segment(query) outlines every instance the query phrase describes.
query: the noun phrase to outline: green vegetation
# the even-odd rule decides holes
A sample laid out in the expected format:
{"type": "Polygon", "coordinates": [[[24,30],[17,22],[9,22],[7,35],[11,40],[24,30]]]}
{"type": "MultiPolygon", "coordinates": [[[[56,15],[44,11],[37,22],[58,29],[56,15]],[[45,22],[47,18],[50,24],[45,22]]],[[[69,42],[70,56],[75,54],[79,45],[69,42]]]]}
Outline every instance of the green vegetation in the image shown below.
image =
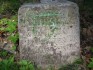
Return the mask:
{"type": "MultiPolygon", "coordinates": [[[[91,60],[90,63],[88,65],[89,68],[93,68],[93,55],[92,58],[89,59],[91,60]]],[[[91,48],[91,52],[93,53],[93,48],[91,48]]]]}
{"type": "Polygon", "coordinates": [[[89,68],[93,68],[93,58],[91,58],[91,61],[88,65],[89,68]]]}
{"type": "Polygon", "coordinates": [[[12,19],[5,18],[1,19],[0,22],[0,31],[5,32],[3,33],[9,34],[7,38],[7,40],[11,41],[13,43],[13,47],[12,47],[15,51],[16,47],[16,44],[18,40],[19,36],[18,38],[17,27],[17,18],[18,17],[14,16],[12,17],[10,18],[12,19]]]}
{"type": "Polygon", "coordinates": [[[9,57],[11,58],[0,61],[0,70],[35,70],[33,64],[30,64],[32,63],[25,60],[22,60],[18,62],[16,62],[14,61],[14,57],[9,57]]]}
{"type": "Polygon", "coordinates": [[[19,0],[0,0],[0,13],[3,14],[13,14],[17,13],[18,9],[21,4],[19,0]]]}

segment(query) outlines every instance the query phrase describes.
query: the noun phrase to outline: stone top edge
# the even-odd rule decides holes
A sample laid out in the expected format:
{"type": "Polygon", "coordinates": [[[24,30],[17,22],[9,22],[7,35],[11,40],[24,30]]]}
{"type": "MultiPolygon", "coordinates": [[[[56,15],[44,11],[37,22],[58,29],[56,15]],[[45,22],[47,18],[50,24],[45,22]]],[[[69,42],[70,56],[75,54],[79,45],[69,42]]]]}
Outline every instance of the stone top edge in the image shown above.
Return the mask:
{"type": "Polygon", "coordinates": [[[19,9],[22,8],[29,7],[27,8],[34,6],[32,7],[39,6],[45,6],[50,5],[54,5],[67,6],[74,6],[78,7],[76,3],[69,1],[65,1],[67,2],[63,2],[51,3],[36,3],[34,4],[30,3],[26,3],[22,5],[19,9]]]}

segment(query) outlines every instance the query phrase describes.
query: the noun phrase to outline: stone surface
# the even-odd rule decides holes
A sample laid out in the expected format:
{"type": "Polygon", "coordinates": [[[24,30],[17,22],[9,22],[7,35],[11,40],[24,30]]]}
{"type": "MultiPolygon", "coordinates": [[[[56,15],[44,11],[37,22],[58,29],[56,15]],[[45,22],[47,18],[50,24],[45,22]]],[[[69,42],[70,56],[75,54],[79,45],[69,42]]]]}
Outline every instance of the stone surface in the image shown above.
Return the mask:
{"type": "Polygon", "coordinates": [[[46,69],[52,66],[56,69],[65,64],[72,63],[77,59],[80,57],[80,41],[79,18],[78,7],[75,3],[71,2],[64,2],[66,3],[62,3],[42,4],[27,4],[20,7],[18,14],[18,20],[19,38],[20,55],[20,59],[25,59],[30,60],[36,64],[38,66],[42,68],[44,68],[44,70],[48,70],[46,69]]]}
{"type": "Polygon", "coordinates": [[[66,2],[68,0],[40,0],[41,3],[47,3],[56,2],[54,3],[59,2],[66,2]]]}

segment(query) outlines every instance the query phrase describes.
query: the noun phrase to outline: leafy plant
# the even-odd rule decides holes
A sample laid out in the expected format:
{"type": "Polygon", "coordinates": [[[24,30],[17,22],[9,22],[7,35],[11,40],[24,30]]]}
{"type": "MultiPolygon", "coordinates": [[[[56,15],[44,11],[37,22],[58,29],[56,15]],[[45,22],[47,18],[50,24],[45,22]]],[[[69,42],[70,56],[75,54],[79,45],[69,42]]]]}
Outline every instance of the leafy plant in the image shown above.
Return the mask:
{"type": "Polygon", "coordinates": [[[13,16],[13,19],[10,19],[4,18],[0,20],[0,31],[3,31],[1,30],[6,31],[12,33],[16,30],[17,23],[16,18],[15,20],[13,16]]]}
{"type": "Polygon", "coordinates": [[[12,35],[7,38],[11,41],[11,42],[15,44],[18,39],[18,34],[14,34],[16,35],[12,35]]]}
{"type": "Polygon", "coordinates": [[[3,60],[0,62],[0,70],[18,70],[18,68],[16,64],[15,62],[14,64],[14,57],[10,57],[9,59],[3,60]]]}
{"type": "Polygon", "coordinates": [[[14,61],[14,57],[10,57],[9,59],[0,61],[0,70],[35,70],[33,64],[30,64],[32,63],[25,60],[22,60],[18,62],[16,62],[14,61]]]}
{"type": "Polygon", "coordinates": [[[17,16],[12,16],[11,19],[5,18],[1,19],[0,22],[0,31],[2,31],[10,35],[6,38],[14,44],[13,46],[13,50],[17,49],[16,48],[16,41],[17,43],[19,36],[18,38],[17,27],[17,16]]]}
{"type": "Polygon", "coordinates": [[[91,50],[92,53],[93,51],[93,47],[89,50],[91,50]]]}
{"type": "Polygon", "coordinates": [[[3,57],[7,56],[7,52],[6,51],[2,51],[1,53],[0,51],[0,58],[2,56],[3,57]]]}
{"type": "Polygon", "coordinates": [[[23,60],[19,62],[20,68],[20,70],[35,70],[33,64],[32,65],[30,61],[23,60]]]}
{"type": "Polygon", "coordinates": [[[88,65],[89,68],[93,68],[93,58],[91,58],[91,61],[88,65]]]}
{"type": "MultiPolygon", "coordinates": [[[[90,60],[90,63],[88,65],[89,68],[93,68],[93,56],[90,60]]],[[[92,47],[90,51],[93,53],[93,49],[92,47]]]]}

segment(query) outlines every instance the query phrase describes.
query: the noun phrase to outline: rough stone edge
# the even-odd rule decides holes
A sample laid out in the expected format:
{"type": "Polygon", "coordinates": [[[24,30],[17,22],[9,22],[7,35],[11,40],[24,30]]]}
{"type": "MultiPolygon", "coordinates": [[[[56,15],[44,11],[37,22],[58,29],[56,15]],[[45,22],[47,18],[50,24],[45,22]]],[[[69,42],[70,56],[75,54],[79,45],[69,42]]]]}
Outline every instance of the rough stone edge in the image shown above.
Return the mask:
{"type": "MultiPolygon", "coordinates": [[[[26,3],[24,4],[19,8],[18,13],[19,13],[22,8],[26,8],[27,6],[27,8],[34,7],[38,5],[38,6],[41,5],[51,5],[51,3],[36,3],[37,4],[30,3],[26,3]]],[[[60,4],[58,5],[65,6],[73,6],[74,8],[74,6],[78,8],[79,9],[78,5],[76,3],[69,1],[61,3],[60,2],[56,3],[52,3],[52,4],[56,5],[60,4]]]]}

